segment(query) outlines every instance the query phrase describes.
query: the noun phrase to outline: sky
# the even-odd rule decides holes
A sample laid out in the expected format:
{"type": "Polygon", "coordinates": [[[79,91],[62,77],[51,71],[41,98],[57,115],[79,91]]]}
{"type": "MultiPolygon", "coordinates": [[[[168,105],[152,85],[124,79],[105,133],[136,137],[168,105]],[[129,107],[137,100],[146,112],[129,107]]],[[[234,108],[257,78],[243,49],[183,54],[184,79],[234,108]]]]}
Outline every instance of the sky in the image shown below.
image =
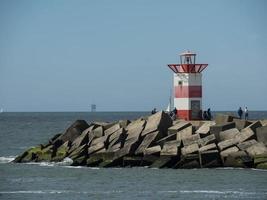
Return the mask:
{"type": "Polygon", "coordinates": [[[173,73],[166,65],[170,63],[178,63],[178,54],[188,50],[197,53],[196,63],[209,63],[208,68],[203,71],[203,109],[210,108],[217,111],[236,110],[240,106],[247,106],[249,110],[267,110],[267,1],[263,0],[171,0],[167,1],[157,0],[71,0],[21,0],[0,0],[0,107],[9,112],[68,111],[90,111],[90,105],[95,103],[98,111],[149,111],[155,107],[159,110],[167,107],[172,86],[173,73]]]}

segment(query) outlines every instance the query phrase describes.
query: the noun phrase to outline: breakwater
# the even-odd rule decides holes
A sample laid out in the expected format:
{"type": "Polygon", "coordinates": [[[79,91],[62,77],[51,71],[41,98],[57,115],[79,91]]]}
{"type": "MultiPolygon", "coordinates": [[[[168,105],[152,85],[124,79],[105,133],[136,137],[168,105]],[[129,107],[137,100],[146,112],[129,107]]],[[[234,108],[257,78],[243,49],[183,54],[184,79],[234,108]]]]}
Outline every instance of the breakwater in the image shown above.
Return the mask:
{"type": "Polygon", "coordinates": [[[189,168],[212,167],[244,167],[267,168],[267,129],[265,121],[250,121],[240,120],[228,115],[217,115],[214,121],[172,121],[168,114],[163,112],[159,112],[148,117],[143,117],[133,121],[125,120],[111,123],[99,122],[92,122],[89,124],[83,120],[77,120],[64,132],[56,135],[45,143],[29,149],[16,158],[13,162],[35,162],[48,161],[57,162],[61,161],[67,157],[73,160],[72,165],[78,165],[96,167],[119,167],[146,166],[160,168],[189,168]]]}

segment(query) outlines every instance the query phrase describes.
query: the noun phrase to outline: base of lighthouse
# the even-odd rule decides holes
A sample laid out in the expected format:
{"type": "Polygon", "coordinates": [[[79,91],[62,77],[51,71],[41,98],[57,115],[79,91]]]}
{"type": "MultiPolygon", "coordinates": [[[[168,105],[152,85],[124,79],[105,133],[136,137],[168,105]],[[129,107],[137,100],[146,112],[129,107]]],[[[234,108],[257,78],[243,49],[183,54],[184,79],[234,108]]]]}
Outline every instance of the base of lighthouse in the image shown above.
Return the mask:
{"type": "Polygon", "coordinates": [[[176,107],[177,111],[177,116],[179,119],[190,120],[201,120],[202,118],[202,110],[201,106],[202,104],[202,100],[197,98],[189,98],[191,99],[185,98],[187,99],[181,98],[175,98],[174,101],[174,106],[176,107]]]}
{"type": "Polygon", "coordinates": [[[174,107],[176,107],[177,111],[177,116],[179,119],[190,120],[198,120],[202,119],[202,86],[201,81],[202,83],[202,77],[201,73],[184,73],[182,74],[174,74],[174,107]]]}

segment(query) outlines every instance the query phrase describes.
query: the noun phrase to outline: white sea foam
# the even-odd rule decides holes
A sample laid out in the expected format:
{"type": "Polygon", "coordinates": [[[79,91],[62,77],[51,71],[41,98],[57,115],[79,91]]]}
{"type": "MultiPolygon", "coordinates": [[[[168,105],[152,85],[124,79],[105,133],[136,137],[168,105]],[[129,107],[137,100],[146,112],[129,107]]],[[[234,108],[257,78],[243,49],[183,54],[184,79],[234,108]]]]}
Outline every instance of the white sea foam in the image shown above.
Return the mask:
{"type": "Polygon", "coordinates": [[[9,163],[13,161],[16,157],[17,156],[4,156],[0,157],[0,164],[5,163],[9,163]]]}
{"type": "Polygon", "coordinates": [[[120,190],[102,191],[82,191],[64,190],[21,190],[17,191],[0,191],[0,194],[62,194],[66,193],[79,194],[108,194],[116,193],[120,193],[124,192],[120,190]]]}
{"type": "Polygon", "coordinates": [[[202,194],[200,193],[207,194],[231,194],[246,195],[253,195],[257,194],[256,192],[252,192],[236,191],[229,191],[231,190],[226,191],[212,190],[183,190],[179,192],[182,193],[195,193],[202,194]]]}

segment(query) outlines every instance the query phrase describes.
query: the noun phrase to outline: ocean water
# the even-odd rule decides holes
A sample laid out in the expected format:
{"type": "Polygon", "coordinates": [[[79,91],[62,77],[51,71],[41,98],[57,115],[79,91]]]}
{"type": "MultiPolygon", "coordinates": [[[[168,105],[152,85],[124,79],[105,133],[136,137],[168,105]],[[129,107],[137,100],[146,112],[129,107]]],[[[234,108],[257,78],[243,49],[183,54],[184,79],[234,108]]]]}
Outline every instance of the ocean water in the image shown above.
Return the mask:
{"type": "MultiPolygon", "coordinates": [[[[69,125],[77,119],[84,119],[88,121],[115,121],[121,119],[133,119],[149,114],[145,112],[105,112],[101,113],[0,113],[0,199],[73,199],[77,200],[84,199],[188,199],[267,199],[267,170],[220,168],[214,169],[192,169],[188,170],[176,169],[125,168],[101,168],[71,167],[67,159],[60,163],[39,163],[17,164],[11,162],[15,156],[21,153],[28,148],[44,142],[57,133],[64,131],[69,125]]],[[[267,112],[250,112],[251,119],[263,118],[267,119],[267,112]]]]}

